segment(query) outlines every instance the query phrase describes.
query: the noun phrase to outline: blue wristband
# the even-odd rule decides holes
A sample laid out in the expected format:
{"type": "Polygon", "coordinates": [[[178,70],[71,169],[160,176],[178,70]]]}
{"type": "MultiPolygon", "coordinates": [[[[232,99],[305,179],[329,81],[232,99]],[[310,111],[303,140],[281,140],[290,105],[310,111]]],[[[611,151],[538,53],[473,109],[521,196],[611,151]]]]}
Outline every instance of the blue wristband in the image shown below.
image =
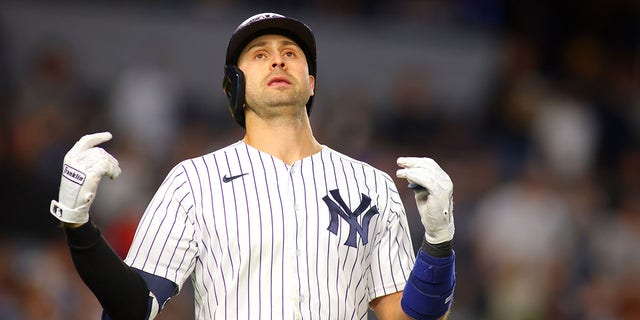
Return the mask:
{"type": "Polygon", "coordinates": [[[422,320],[434,320],[443,316],[451,306],[455,285],[455,252],[450,256],[442,258],[437,258],[429,255],[420,249],[416,258],[416,262],[403,291],[401,305],[405,313],[415,319],[422,320]]]}

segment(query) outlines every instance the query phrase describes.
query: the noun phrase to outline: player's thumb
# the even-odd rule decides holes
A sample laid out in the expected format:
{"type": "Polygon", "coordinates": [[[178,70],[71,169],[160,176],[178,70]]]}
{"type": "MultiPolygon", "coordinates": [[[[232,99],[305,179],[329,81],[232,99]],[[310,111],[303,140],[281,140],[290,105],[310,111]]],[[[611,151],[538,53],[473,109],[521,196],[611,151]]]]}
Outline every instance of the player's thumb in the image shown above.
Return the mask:
{"type": "Polygon", "coordinates": [[[121,169],[117,160],[113,157],[109,155],[108,161],[105,163],[106,169],[104,174],[112,179],[113,179],[117,178],[120,174],[121,173],[121,169]]]}
{"type": "Polygon", "coordinates": [[[121,173],[121,169],[119,166],[117,162],[115,163],[111,163],[110,167],[106,174],[108,176],[112,179],[113,179],[117,178],[120,174],[121,173]]]}
{"type": "Polygon", "coordinates": [[[121,171],[118,160],[110,154],[104,150],[100,148],[94,148],[99,150],[100,155],[99,156],[100,160],[96,164],[97,166],[96,171],[102,176],[107,176],[112,179],[116,178],[120,175],[121,171]]]}

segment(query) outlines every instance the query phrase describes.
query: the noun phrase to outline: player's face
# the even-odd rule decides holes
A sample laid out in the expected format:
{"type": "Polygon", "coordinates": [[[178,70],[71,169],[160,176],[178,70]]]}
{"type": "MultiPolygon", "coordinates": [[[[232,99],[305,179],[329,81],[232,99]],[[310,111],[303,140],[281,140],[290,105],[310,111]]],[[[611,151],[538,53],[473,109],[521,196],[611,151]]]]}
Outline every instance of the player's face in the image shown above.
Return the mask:
{"type": "Polygon", "coordinates": [[[247,107],[258,114],[289,111],[295,113],[306,112],[306,103],[313,92],[315,78],[309,74],[306,58],[303,51],[295,42],[288,38],[280,35],[263,35],[251,41],[243,50],[238,61],[238,67],[244,72],[246,85],[245,91],[247,107]]]}

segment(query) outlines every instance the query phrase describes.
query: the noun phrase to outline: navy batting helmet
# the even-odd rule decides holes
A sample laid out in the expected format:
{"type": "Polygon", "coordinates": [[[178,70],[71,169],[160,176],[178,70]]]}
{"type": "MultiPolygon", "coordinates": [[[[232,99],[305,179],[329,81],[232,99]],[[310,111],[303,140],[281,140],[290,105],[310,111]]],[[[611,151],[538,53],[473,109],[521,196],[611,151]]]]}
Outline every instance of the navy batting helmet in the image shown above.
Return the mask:
{"type": "MultiPolygon", "coordinates": [[[[244,107],[245,99],[245,87],[244,74],[237,66],[238,59],[243,49],[249,42],[258,37],[267,34],[279,34],[288,37],[298,44],[305,54],[310,75],[316,76],[317,71],[316,66],[316,47],[315,38],[310,28],[302,22],[295,19],[274,13],[262,13],[250,17],[238,26],[232,35],[228,45],[224,70],[223,89],[229,101],[229,108],[232,115],[236,121],[244,128],[245,126],[244,107]]],[[[307,113],[310,114],[313,100],[313,96],[311,96],[306,104],[307,113]]]]}

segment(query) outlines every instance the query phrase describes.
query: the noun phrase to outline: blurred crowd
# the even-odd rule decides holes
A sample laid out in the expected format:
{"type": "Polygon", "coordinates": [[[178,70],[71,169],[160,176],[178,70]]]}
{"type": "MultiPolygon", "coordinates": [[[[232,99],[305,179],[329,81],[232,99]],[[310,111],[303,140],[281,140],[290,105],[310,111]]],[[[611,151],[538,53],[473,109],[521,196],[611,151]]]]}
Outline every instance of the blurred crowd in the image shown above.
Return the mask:
{"type": "MultiPolygon", "coordinates": [[[[556,3],[552,1],[398,1],[395,12],[387,12],[388,1],[340,1],[270,1],[304,10],[323,8],[323,14],[350,15],[381,21],[393,14],[393,18],[436,19],[426,12],[445,12],[456,24],[490,30],[498,39],[499,65],[490,79],[487,101],[478,101],[481,112],[449,114],[445,102],[432,98],[429,75],[407,66],[394,75],[392,97],[382,105],[358,82],[349,87],[335,88],[329,98],[319,97],[311,118],[315,133],[321,143],[378,167],[394,176],[397,156],[427,156],[435,159],[452,177],[455,188],[457,286],[451,319],[535,320],[540,319],[640,319],[640,163],[640,68],[638,7],[634,1],[589,1],[556,3]]],[[[226,106],[202,106],[203,102],[186,94],[182,84],[152,63],[142,63],[124,71],[107,87],[85,81],[71,48],[54,39],[34,49],[23,74],[12,74],[5,58],[8,48],[0,27],[0,202],[3,208],[0,229],[0,320],[43,319],[99,319],[100,306],[76,274],[56,220],[48,214],[49,200],[56,198],[64,154],[82,134],[110,130],[116,138],[103,146],[119,160],[124,174],[114,181],[103,180],[91,215],[118,254],[125,255],[138,221],[149,199],[171,167],[182,159],[207,153],[242,138],[242,131],[226,113],[207,111],[226,106]]],[[[159,319],[193,319],[193,293],[188,285],[168,306],[159,319]]],[[[422,242],[422,230],[411,192],[396,178],[409,217],[415,248],[422,242]]],[[[207,5],[225,8],[235,1],[200,1],[207,5]]],[[[238,1],[248,5],[263,5],[269,1],[238,1]]],[[[331,67],[325,60],[320,69],[331,67]]]]}

